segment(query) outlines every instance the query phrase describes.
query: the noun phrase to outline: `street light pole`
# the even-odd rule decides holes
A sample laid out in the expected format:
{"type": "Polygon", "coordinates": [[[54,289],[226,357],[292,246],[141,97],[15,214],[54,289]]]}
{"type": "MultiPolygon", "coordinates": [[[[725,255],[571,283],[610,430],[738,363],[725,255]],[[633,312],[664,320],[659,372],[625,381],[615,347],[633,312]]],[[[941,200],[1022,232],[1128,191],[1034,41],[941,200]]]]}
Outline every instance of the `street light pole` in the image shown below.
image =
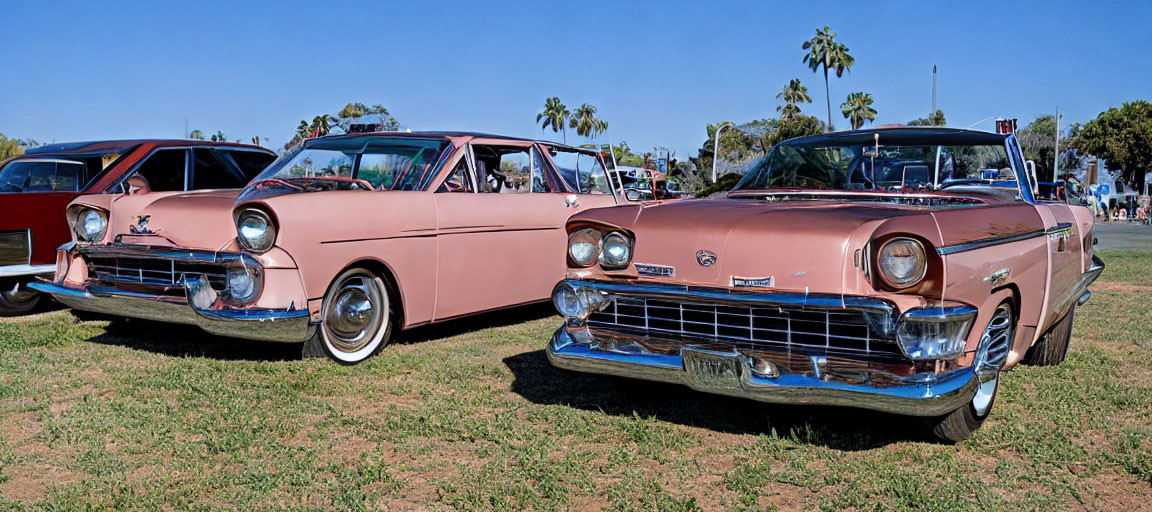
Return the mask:
{"type": "Polygon", "coordinates": [[[1052,181],[1056,182],[1059,175],[1059,153],[1060,131],[1060,117],[1058,105],[1056,109],[1055,122],[1056,128],[1055,135],[1054,163],[1052,181]]]}
{"type": "Polygon", "coordinates": [[[718,148],[718,142],[721,131],[725,128],[734,126],[733,122],[725,122],[718,126],[714,134],[714,154],[712,166],[712,181],[714,184],[718,181],[717,170],[717,161],[719,157],[718,148]]]}

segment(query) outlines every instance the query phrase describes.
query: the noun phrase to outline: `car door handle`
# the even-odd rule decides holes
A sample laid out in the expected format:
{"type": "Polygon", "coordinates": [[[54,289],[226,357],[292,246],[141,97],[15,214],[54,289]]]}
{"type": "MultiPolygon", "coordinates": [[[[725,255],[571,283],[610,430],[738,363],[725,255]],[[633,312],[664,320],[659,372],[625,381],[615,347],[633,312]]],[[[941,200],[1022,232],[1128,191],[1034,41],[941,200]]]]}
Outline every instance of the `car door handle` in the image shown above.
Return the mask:
{"type": "Polygon", "coordinates": [[[570,194],[565,197],[565,207],[571,208],[579,206],[578,197],[574,194],[570,194]]]}

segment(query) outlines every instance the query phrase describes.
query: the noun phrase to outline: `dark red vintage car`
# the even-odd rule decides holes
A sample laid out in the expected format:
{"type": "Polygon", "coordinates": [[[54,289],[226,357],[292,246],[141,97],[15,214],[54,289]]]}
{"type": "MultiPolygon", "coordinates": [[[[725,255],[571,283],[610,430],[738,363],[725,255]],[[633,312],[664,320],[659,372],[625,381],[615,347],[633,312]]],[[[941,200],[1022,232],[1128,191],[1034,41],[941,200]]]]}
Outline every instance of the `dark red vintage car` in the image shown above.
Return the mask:
{"type": "Polygon", "coordinates": [[[276,158],[274,153],[262,147],[239,144],[190,140],[119,140],[55,144],[31,149],[22,155],[0,162],[0,317],[25,313],[35,307],[40,296],[25,286],[39,275],[51,275],[55,268],[56,247],[71,240],[71,230],[65,215],[65,207],[80,194],[122,193],[127,191],[127,180],[134,175],[144,177],[153,191],[174,191],[240,188],[276,158]]]}

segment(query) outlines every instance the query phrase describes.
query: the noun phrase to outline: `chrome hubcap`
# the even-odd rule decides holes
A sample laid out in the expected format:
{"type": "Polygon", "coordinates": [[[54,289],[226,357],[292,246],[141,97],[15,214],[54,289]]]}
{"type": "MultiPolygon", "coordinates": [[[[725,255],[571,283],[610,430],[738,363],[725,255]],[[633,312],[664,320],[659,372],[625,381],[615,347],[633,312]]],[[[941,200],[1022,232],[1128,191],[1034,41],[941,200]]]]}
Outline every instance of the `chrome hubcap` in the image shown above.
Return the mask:
{"type": "Polygon", "coordinates": [[[27,302],[35,298],[36,292],[29,289],[23,283],[17,282],[8,287],[7,285],[0,289],[0,295],[6,301],[13,304],[19,304],[27,302]]]}
{"type": "Polygon", "coordinates": [[[339,284],[333,297],[326,306],[323,327],[334,349],[344,352],[354,352],[363,348],[373,339],[384,322],[388,313],[386,299],[376,280],[366,275],[354,275],[348,277],[339,284]]]}
{"type": "Polygon", "coordinates": [[[991,406],[998,387],[1000,372],[1007,358],[1013,338],[1012,308],[1006,304],[1001,304],[994,313],[992,318],[981,337],[974,363],[975,371],[979,384],[972,401],[973,409],[980,418],[987,414],[991,406]]]}

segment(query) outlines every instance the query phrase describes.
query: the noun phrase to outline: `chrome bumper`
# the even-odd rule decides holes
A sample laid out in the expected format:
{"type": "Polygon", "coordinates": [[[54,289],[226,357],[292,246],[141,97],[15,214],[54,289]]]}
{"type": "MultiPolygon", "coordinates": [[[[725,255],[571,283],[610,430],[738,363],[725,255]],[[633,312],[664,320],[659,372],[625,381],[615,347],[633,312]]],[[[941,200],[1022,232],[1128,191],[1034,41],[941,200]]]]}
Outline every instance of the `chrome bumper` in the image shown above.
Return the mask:
{"type": "Polygon", "coordinates": [[[0,278],[32,276],[48,276],[54,273],[56,265],[38,265],[21,264],[15,265],[0,266],[0,278]]]}
{"type": "Polygon", "coordinates": [[[199,326],[204,331],[217,335],[265,341],[284,342],[303,342],[310,336],[310,316],[308,310],[292,309],[247,309],[230,307],[222,303],[204,279],[190,278],[185,281],[186,297],[162,296],[131,292],[104,285],[90,283],[80,288],[73,288],[51,283],[32,283],[28,286],[37,291],[53,295],[58,301],[72,308],[104,314],[199,326]]]}
{"type": "Polygon", "coordinates": [[[570,334],[567,327],[561,327],[554,334],[547,348],[548,359],[554,366],[575,371],[619,376],[685,385],[701,391],[773,403],[821,405],[854,407],[912,416],[936,416],[946,414],[968,403],[975,393],[978,383],[972,367],[960,368],[945,374],[924,376],[918,381],[910,380],[905,384],[881,387],[846,382],[818,371],[811,374],[793,374],[785,373],[770,377],[757,375],[751,369],[753,361],[736,351],[728,353],[685,347],[678,356],[643,352],[624,352],[602,349],[595,339],[581,344],[570,334]],[[691,351],[690,359],[714,360],[720,364],[730,361],[733,374],[727,382],[704,379],[687,370],[684,354],[691,351]]]}

